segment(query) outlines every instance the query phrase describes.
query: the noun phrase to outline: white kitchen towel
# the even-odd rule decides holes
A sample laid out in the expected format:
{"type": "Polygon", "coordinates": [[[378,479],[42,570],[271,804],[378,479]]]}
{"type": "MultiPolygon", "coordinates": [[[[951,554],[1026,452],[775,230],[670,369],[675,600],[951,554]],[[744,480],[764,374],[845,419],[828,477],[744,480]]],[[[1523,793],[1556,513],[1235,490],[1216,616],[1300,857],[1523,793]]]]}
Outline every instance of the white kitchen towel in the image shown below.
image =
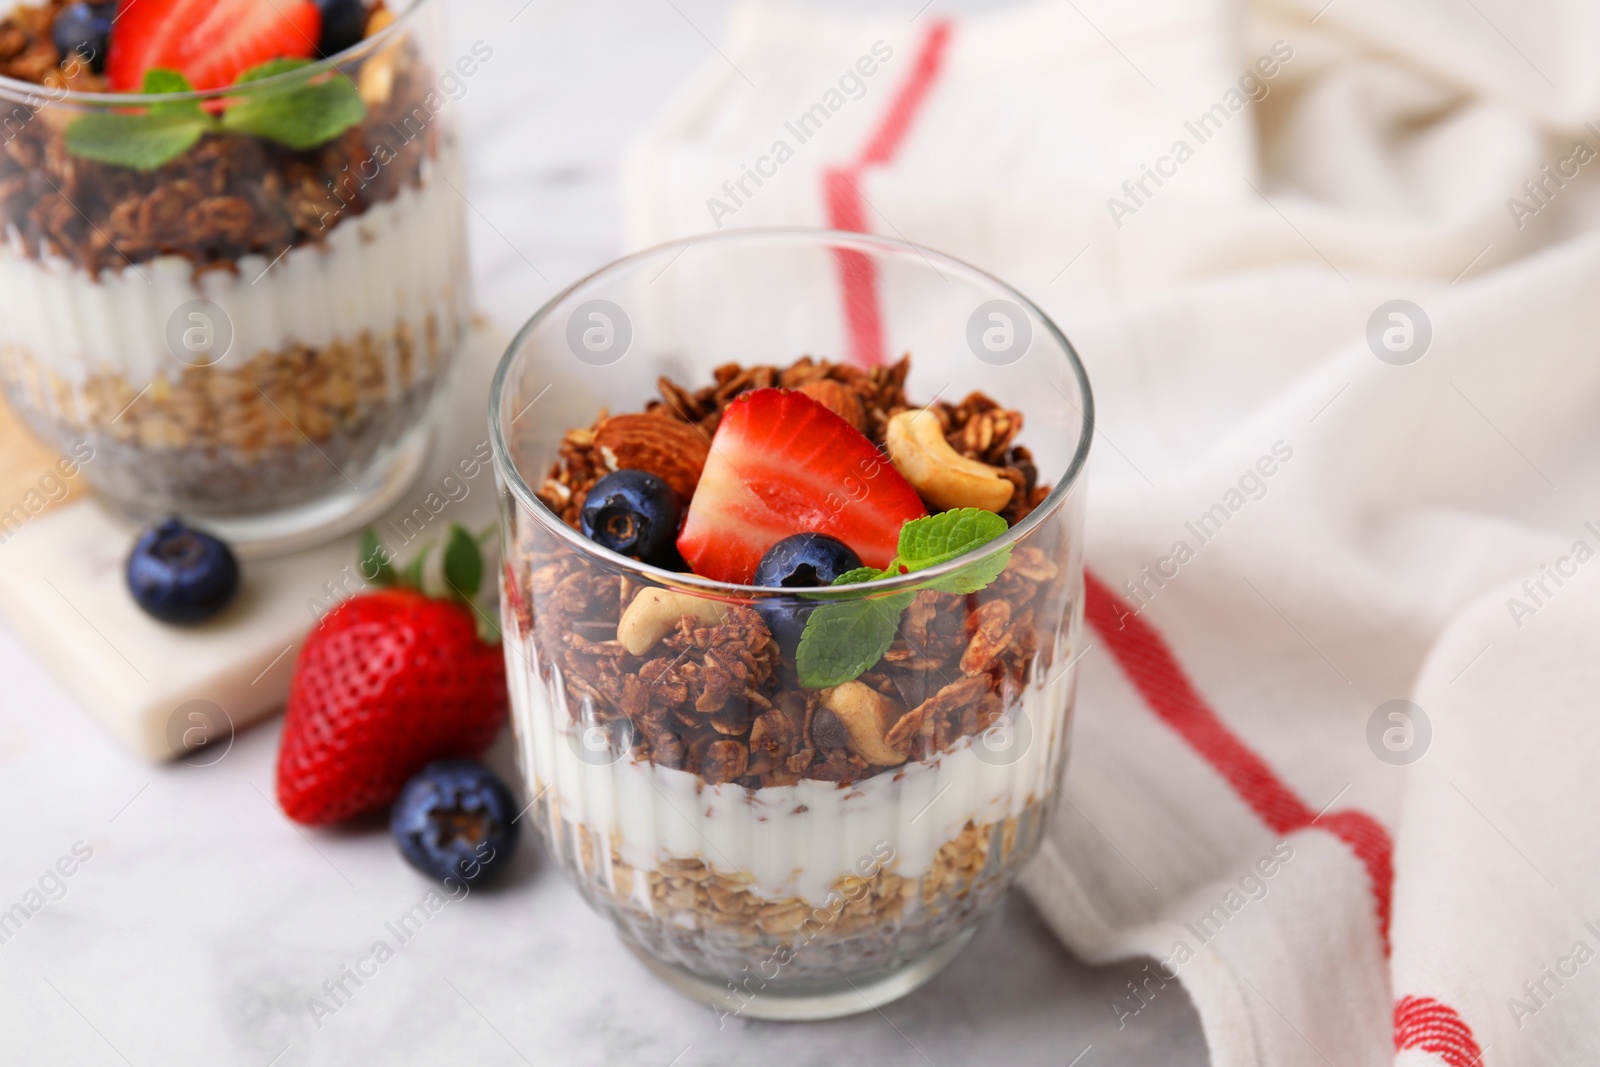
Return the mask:
{"type": "MultiPolygon", "coordinates": [[[[947,18],[936,0],[914,17],[866,18],[767,4],[741,7],[717,38],[719,53],[629,156],[623,191],[635,245],[734,225],[828,225],[904,237],[968,259],[1015,284],[1061,324],[1087,363],[1100,412],[1089,494],[1090,623],[1065,800],[1026,888],[1054,930],[1088,960],[1151,956],[1142,980],[1106,1009],[1136,1028],[1142,1007],[1182,984],[1196,1006],[1217,1065],[1538,1065],[1600,1062],[1600,783],[1592,771],[1600,631],[1600,240],[1588,223],[1600,214],[1600,8],[1557,0],[1151,0],[1047,0],[978,17],[947,18]]],[[[851,334],[856,359],[878,358],[891,343],[866,326],[851,334]]]]}

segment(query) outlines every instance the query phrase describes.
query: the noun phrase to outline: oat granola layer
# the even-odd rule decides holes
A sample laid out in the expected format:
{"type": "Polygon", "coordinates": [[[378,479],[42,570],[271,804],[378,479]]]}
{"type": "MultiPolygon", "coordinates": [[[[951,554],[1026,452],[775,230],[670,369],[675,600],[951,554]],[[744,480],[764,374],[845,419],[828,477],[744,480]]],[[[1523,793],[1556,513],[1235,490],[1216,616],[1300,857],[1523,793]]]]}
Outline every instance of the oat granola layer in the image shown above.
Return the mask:
{"type": "Polygon", "coordinates": [[[1016,814],[980,824],[970,820],[937,846],[927,864],[912,866],[889,842],[879,842],[818,899],[767,894],[750,872],[725,869],[714,850],[666,857],[648,869],[630,865],[616,846],[581,825],[565,821],[555,805],[540,804],[538,812],[553,852],[573,874],[590,905],[613,917],[626,937],[651,955],[704,976],[729,980],[737,1001],[767,989],[838,981],[838,976],[888,970],[918,957],[959,935],[1005,891],[1041,841],[1045,805],[1031,801],[1016,814]]]}
{"type": "Polygon", "coordinates": [[[16,346],[0,346],[0,378],[13,404],[42,436],[87,441],[95,447],[101,490],[115,498],[121,486],[138,486],[141,494],[121,502],[136,510],[149,510],[152,500],[180,502],[187,513],[204,514],[213,507],[230,513],[275,507],[316,496],[343,479],[342,471],[360,471],[427,413],[447,352],[435,317],[429,316],[420,335],[405,327],[390,337],[360,336],[353,345],[339,341],[318,350],[304,346],[259,355],[230,369],[187,367],[138,391],[121,376],[100,371],[76,387],[35,362],[16,346]]]}

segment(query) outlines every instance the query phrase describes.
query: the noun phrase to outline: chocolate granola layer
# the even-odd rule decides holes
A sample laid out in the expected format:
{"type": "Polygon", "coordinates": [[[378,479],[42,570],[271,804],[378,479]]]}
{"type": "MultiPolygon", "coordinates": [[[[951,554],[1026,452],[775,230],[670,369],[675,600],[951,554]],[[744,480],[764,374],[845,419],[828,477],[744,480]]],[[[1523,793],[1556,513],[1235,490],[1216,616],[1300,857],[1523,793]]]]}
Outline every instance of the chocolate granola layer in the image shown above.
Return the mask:
{"type": "MultiPolygon", "coordinates": [[[[1045,529],[1015,548],[998,579],[977,594],[918,591],[901,619],[898,635],[880,662],[857,680],[881,698],[892,718],[880,740],[898,757],[890,763],[883,748],[855,744],[824,691],[804,687],[757,611],[734,604],[719,623],[685,615],[670,634],[643,655],[633,655],[618,637],[618,624],[638,589],[630,580],[531,527],[514,554],[508,600],[522,634],[530,635],[543,669],[559,673],[572,722],[602,729],[636,759],[690,772],[709,784],[736,782],[750,789],[791,785],[805,778],[850,784],[895,771],[902,763],[926,761],[995,726],[1056,661],[1070,597],[1064,547],[1045,529]]],[[[716,384],[691,392],[664,378],[644,417],[690,426],[708,440],[728,403],[745,391],[777,385],[816,391],[821,383],[842,388],[827,400],[858,405],[859,428],[881,448],[889,418],[911,407],[903,392],[910,361],[868,370],[804,358],[785,368],[724,366],[716,371],[716,384]]],[[[934,404],[949,444],[966,457],[990,464],[1017,487],[1003,517],[1017,523],[1047,497],[1027,449],[1015,443],[1023,418],[978,392],[957,403],[934,404]]],[[[593,426],[569,432],[538,496],[574,529],[589,487],[618,465],[618,452],[648,465],[651,456],[631,454],[607,429],[619,420],[604,413],[593,426]]],[[[634,422],[630,436],[653,441],[655,432],[634,422]]]]}

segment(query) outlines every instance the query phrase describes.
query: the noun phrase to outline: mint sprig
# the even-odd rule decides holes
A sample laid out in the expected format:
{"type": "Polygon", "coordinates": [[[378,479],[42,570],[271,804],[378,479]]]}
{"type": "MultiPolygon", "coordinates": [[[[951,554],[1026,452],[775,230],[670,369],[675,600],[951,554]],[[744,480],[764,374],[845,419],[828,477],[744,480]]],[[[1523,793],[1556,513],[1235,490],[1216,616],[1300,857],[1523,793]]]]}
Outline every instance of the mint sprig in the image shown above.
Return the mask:
{"type": "MultiPolygon", "coordinates": [[[[363,120],[366,113],[365,104],[355,86],[343,75],[335,74],[318,80],[307,81],[281,88],[254,91],[223,112],[220,126],[226,131],[251,135],[276,142],[296,151],[306,150],[327,142],[363,120]]],[[[299,69],[310,64],[308,59],[280,59],[249,69],[240,75],[235,84],[243,85],[299,69]]]]}
{"type": "MultiPolygon", "coordinates": [[[[818,605],[809,616],[795,655],[801,684],[814,689],[833,687],[854,679],[877,663],[895,640],[902,614],[916,596],[913,590],[851,600],[831,600],[818,605]]],[[[969,508],[957,509],[906,523],[900,530],[895,559],[882,571],[866,566],[843,574],[832,583],[835,588],[937,567],[974,550],[1002,535],[1009,527],[1005,520],[992,512],[969,508]]],[[[930,582],[925,588],[960,594],[974,593],[996,580],[1010,559],[1010,547],[930,582]]]]}
{"type": "MultiPolygon", "coordinates": [[[[190,150],[215,124],[195,100],[154,103],[141,113],[122,111],[97,111],[80,116],[66,128],[65,143],[70,154],[104,163],[145,171],[155,170],[190,150]]],[[[176,71],[153,69],[145,74],[141,92],[149,94],[188,93],[193,88],[185,77],[176,71]]]]}
{"type": "MultiPolygon", "coordinates": [[[[225,108],[218,118],[194,100],[156,101],[139,111],[105,109],[75,118],[66,130],[66,146],[72,155],[142,171],[157,170],[188,152],[208,133],[250,134],[300,152],[325,143],[364,120],[367,110],[357,88],[343,74],[335,73],[303,79],[290,85],[252,90],[234,100],[224,98],[225,108]]],[[[140,91],[148,96],[193,92],[191,82],[178,71],[157,68],[146,72],[140,91]]],[[[276,59],[245,70],[234,83],[243,86],[307,67],[310,59],[276,59]]]]}

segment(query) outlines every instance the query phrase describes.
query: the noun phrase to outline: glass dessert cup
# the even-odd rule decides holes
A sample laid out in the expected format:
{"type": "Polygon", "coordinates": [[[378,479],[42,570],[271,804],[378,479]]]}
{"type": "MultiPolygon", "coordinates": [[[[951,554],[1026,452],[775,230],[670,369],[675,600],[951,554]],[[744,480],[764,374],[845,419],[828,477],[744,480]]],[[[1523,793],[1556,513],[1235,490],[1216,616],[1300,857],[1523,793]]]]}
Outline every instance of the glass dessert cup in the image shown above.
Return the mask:
{"type": "MultiPolygon", "coordinates": [[[[976,269],[928,250],[867,235],[801,230],[733,232],[655,247],[612,264],[553,299],[519,332],[498,369],[490,399],[491,437],[502,502],[502,613],[514,732],[534,816],[550,853],[651,970],[724,1016],[814,1020],[862,1011],[914,990],[951,960],[1036,851],[1055,802],[1067,750],[1082,624],[1082,473],[1092,432],[1092,401],[1081,363],[1054,324],[1020,294],[976,269]],[[1042,499],[1001,537],[941,566],[863,584],[805,591],[733,585],[642,564],[590,542],[545,503],[569,498],[546,478],[573,429],[582,442],[597,414],[642,411],[662,376],[697,387],[730,362],[786,367],[803,354],[836,358],[852,349],[839,276],[874,278],[887,351],[912,353],[905,394],[917,403],[980,390],[1022,414],[1042,499]],[[761,620],[822,602],[903,612],[890,650],[854,682],[809,690],[761,620]],[[889,751],[857,736],[846,693],[890,706],[889,751]],[[671,604],[659,643],[640,652],[636,611],[653,599],[671,604]],[[976,570],[999,575],[973,593],[947,591],[976,570]]],[[[668,384],[660,395],[681,414],[688,397],[668,384]]],[[[841,507],[862,492],[849,478],[837,488],[841,507]]],[[[615,467],[617,450],[598,442],[596,452],[615,467]]]]}
{"type": "MultiPolygon", "coordinates": [[[[362,522],[408,486],[426,452],[429,413],[469,322],[471,297],[464,239],[460,152],[449,86],[465,86],[444,46],[441,5],[434,0],[389,3],[394,17],[350,49],[292,71],[222,89],[155,96],[82,90],[75,57],[37,83],[0,76],[0,381],[15,412],[39,437],[62,451],[93,451],[82,470],[101,501],[138,522],[176,513],[256,551],[279,551],[323,540],[362,522]],[[95,155],[93,131],[147,118],[151,106],[185,109],[204,130],[186,150],[140,159],[95,155]],[[305,148],[257,131],[249,119],[307,91],[338,95],[349,121],[325,140],[305,148]]],[[[0,18],[24,6],[0,0],[0,18]]]]}

